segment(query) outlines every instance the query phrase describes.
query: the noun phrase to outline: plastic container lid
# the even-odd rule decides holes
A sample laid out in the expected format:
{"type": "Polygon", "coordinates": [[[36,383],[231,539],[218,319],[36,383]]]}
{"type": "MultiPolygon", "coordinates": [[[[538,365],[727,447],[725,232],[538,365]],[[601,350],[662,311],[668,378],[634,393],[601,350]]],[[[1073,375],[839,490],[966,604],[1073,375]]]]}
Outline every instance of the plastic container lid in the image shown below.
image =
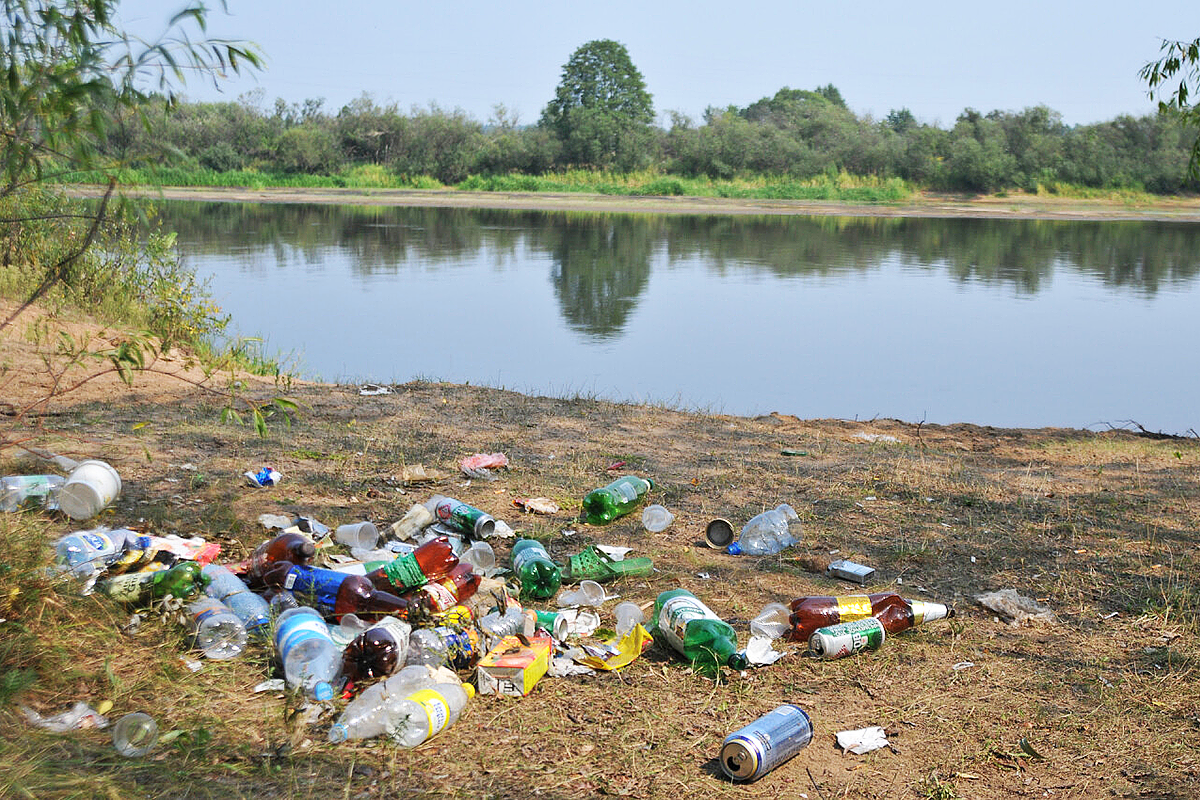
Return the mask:
{"type": "Polygon", "coordinates": [[[710,548],[719,549],[724,549],[735,539],[735,532],[730,522],[724,519],[718,518],[709,522],[706,528],[705,535],[706,543],[710,548]]]}

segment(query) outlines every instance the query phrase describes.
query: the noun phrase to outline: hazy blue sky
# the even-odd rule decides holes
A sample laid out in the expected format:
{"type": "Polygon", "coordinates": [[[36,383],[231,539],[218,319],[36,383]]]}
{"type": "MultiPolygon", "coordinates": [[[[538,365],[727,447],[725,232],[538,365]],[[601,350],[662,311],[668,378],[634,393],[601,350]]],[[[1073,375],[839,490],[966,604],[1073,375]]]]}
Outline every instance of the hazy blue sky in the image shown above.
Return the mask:
{"type": "MultiPolygon", "coordinates": [[[[950,127],[963,108],[1017,110],[1042,103],[1060,112],[1068,124],[1099,122],[1123,113],[1139,115],[1154,109],[1136,72],[1157,54],[1161,38],[1190,39],[1200,36],[1200,3],[1195,0],[1062,2],[1014,0],[1006,3],[934,2],[802,2],[798,0],[747,0],[717,3],[694,0],[582,3],[511,0],[504,2],[405,2],[401,0],[229,0],[228,16],[211,0],[210,33],[253,41],[263,49],[268,67],[254,79],[230,82],[222,94],[195,80],[185,90],[192,100],[236,99],[242,92],[261,87],[267,108],[279,97],[290,103],[321,97],[329,114],[366,91],[380,104],[458,108],[483,123],[501,103],[526,123],[536,122],[560,80],[562,68],[577,47],[594,39],[613,39],[625,45],[644,78],[657,112],[679,111],[699,122],[706,106],[746,105],[783,87],[810,89],[832,82],[856,113],[883,117],[892,109],[907,107],[922,121],[950,127]]],[[[182,0],[120,0],[127,26],[141,33],[158,32],[182,0]]]]}

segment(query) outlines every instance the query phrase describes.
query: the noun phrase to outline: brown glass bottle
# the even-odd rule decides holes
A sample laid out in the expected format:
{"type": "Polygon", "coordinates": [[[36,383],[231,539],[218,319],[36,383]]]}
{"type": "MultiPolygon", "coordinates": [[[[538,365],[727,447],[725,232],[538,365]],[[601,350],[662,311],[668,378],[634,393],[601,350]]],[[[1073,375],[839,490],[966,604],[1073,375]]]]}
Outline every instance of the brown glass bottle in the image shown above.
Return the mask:
{"type": "Polygon", "coordinates": [[[296,565],[307,565],[313,560],[316,551],[314,543],[302,533],[289,532],[280,534],[258,546],[249,560],[244,578],[249,588],[260,588],[264,585],[263,576],[273,563],[286,562],[296,565]]]}
{"type": "Polygon", "coordinates": [[[326,569],[280,561],[267,568],[262,577],[265,584],[276,589],[287,589],[303,600],[310,600],[321,613],[340,621],[343,615],[351,613],[369,619],[391,615],[404,619],[412,612],[413,601],[375,588],[364,576],[348,574],[326,569]]]}
{"type": "Polygon", "coordinates": [[[951,616],[955,613],[944,605],[917,600],[910,601],[893,592],[886,592],[867,595],[825,596],[800,597],[792,601],[788,638],[792,641],[806,642],[817,629],[874,616],[880,620],[888,633],[896,633],[926,621],[951,616]]]}
{"type": "Polygon", "coordinates": [[[458,558],[454,553],[449,539],[443,535],[422,544],[409,554],[398,558],[366,574],[367,579],[377,588],[389,592],[403,592],[423,585],[448,574],[458,565],[458,558]]]}

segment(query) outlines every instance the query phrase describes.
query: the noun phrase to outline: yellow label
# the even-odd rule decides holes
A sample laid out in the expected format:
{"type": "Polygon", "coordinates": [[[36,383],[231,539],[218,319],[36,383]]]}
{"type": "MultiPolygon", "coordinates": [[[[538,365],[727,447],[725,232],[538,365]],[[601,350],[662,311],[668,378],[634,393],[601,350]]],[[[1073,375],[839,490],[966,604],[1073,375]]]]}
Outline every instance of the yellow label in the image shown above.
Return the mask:
{"type": "Polygon", "coordinates": [[[450,717],[450,710],[449,705],[443,696],[434,689],[426,689],[415,692],[408,698],[418,705],[425,711],[428,721],[428,738],[432,737],[448,726],[450,717]]]}
{"type": "Polygon", "coordinates": [[[851,595],[836,598],[840,622],[846,622],[864,619],[872,615],[872,607],[870,599],[867,595],[851,595]]]}

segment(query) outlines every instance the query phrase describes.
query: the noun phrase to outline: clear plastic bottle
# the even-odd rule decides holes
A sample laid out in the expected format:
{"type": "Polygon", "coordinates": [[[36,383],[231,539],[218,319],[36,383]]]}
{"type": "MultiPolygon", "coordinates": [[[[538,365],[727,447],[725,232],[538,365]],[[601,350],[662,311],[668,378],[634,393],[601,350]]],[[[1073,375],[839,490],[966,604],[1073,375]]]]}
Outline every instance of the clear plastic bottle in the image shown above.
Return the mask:
{"type": "Polygon", "coordinates": [[[791,611],[790,606],[777,602],[767,604],[750,623],[751,636],[767,638],[773,640],[784,636],[791,628],[791,611]]]}
{"type": "Polygon", "coordinates": [[[65,481],[63,477],[55,475],[19,475],[0,478],[0,511],[13,512],[23,509],[45,508],[56,509],[58,491],[65,481]]]}
{"type": "Polygon", "coordinates": [[[224,660],[236,657],[245,651],[247,640],[247,631],[241,620],[232,610],[218,599],[205,595],[195,600],[188,605],[194,647],[202,651],[206,657],[215,660],[224,660]]]}
{"type": "Polygon", "coordinates": [[[331,699],[333,693],[332,684],[337,676],[341,661],[341,654],[332,639],[325,621],[316,610],[305,606],[286,610],[277,620],[274,642],[284,669],[285,679],[290,686],[302,688],[310,698],[322,701],[331,699]]]}
{"type": "Polygon", "coordinates": [[[494,611],[489,613],[479,620],[478,627],[491,640],[496,641],[506,636],[520,634],[528,636],[532,634],[536,625],[536,614],[532,611],[526,611],[519,605],[512,603],[504,612],[494,611]]]}
{"type": "Polygon", "coordinates": [[[386,733],[397,718],[399,703],[412,692],[437,684],[444,676],[435,669],[420,665],[409,665],[387,679],[373,684],[348,703],[337,721],[329,731],[328,740],[332,743],[338,743],[353,739],[371,738],[386,733]]]}
{"type": "Polygon", "coordinates": [[[411,665],[426,665],[434,667],[447,665],[454,669],[469,669],[481,656],[479,638],[473,628],[464,629],[453,626],[440,626],[413,630],[410,636],[407,663],[411,665]]]}
{"type": "Polygon", "coordinates": [[[738,540],[727,546],[727,553],[734,555],[773,555],[799,542],[800,523],[798,515],[791,506],[785,503],[751,518],[742,529],[738,540]]]}
{"type": "Polygon", "coordinates": [[[242,622],[247,632],[253,635],[265,634],[270,620],[270,610],[268,602],[261,596],[251,591],[239,577],[222,565],[209,563],[201,571],[212,580],[205,591],[208,596],[215,598],[227,605],[242,622]]]}
{"type": "Polygon", "coordinates": [[[396,706],[395,728],[391,733],[392,740],[401,747],[414,747],[433,737],[457,721],[468,700],[474,696],[474,687],[470,684],[461,684],[456,681],[442,683],[413,692],[396,706]]]}
{"type": "Polygon", "coordinates": [[[139,536],[136,532],[126,529],[111,530],[106,527],[99,527],[91,530],[73,532],[59,539],[54,545],[56,553],[55,563],[59,569],[72,571],[75,576],[81,578],[89,578],[102,572],[111,563],[119,559],[131,542],[136,541],[139,536]]]}

